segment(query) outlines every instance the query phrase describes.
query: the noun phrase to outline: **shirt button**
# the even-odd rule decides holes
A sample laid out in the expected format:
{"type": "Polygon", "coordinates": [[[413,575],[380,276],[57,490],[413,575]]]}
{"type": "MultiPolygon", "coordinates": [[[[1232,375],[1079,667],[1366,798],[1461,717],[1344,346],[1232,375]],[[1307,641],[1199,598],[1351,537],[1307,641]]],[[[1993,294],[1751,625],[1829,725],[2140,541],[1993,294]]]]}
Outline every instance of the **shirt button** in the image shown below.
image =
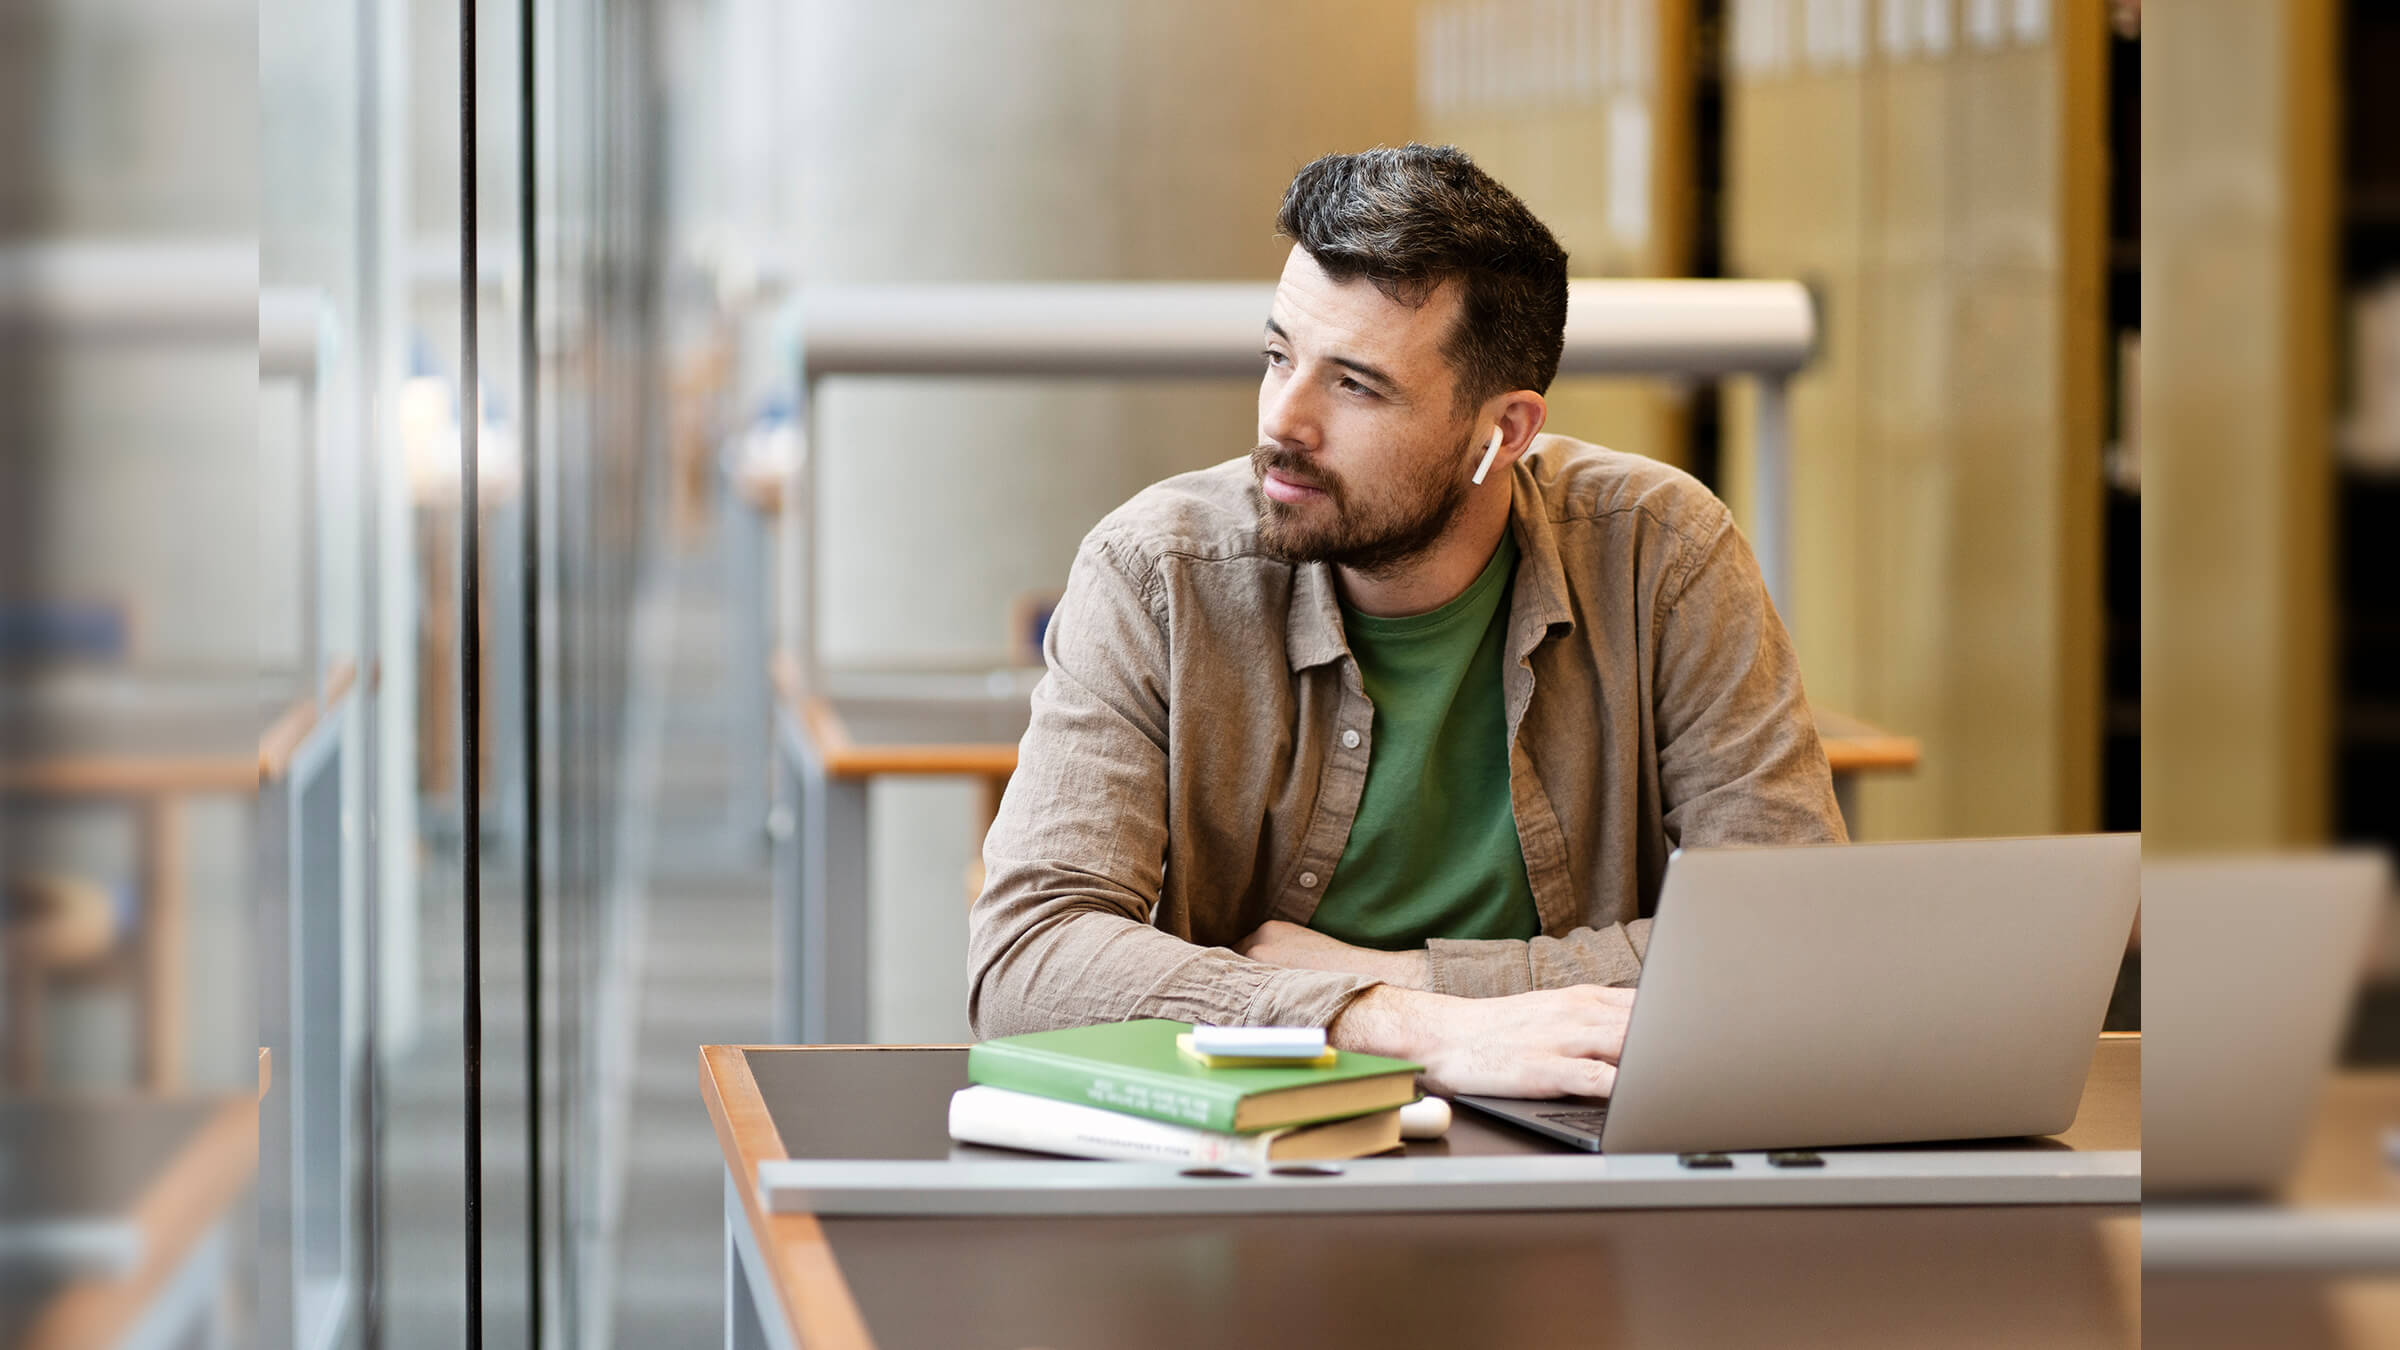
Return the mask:
{"type": "Polygon", "coordinates": [[[1356,729],[1347,729],[1342,732],[1341,741],[1345,748],[1355,749],[1361,744],[1361,735],[1356,729]]]}
{"type": "Polygon", "coordinates": [[[1318,884],[1319,878],[1313,871],[1303,871],[1298,878],[1301,887],[1312,889],[1318,884]]]}

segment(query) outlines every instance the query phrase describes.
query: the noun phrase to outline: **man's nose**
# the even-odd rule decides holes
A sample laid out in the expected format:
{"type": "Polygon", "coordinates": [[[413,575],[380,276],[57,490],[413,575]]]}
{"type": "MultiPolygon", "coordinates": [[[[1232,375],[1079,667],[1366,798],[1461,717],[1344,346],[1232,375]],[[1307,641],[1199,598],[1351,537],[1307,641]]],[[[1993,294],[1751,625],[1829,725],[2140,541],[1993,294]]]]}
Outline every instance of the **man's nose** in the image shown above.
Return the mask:
{"type": "Polygon", "coordinates": [[[1278,380],[1271,371],[1262,383],[1259,405],[1259,428],[1261,437],[1288,446],[1314,450],[1319,440],[1317,410],[1304,380],[1288,375],[1278,380]]]}

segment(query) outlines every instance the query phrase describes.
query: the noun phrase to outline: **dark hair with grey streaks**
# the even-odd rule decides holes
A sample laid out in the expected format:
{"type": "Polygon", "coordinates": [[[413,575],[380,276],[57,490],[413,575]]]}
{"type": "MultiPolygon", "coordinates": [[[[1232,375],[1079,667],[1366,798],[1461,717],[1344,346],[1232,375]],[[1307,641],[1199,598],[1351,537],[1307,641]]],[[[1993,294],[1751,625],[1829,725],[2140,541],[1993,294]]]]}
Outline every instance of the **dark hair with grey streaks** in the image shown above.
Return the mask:
{"type": "Polygon", "coordinates": [[[1556,375],[1563,348],[1568,296],[1566,253],[1548,228],[1515,196],[1454,146],[1410,145],[1319,157],[1293,178],[1278,212],[1277,229],[1303,249],[1337,282],[1366,278],[1392,300],[1415,307],[1423,304],[1445,280],[1459,282],[1463,302],[1459,320],[1443,347],[1458,377],[1458,399],[1463,407],[1516,388],[1545,392],[1556,375]]]}

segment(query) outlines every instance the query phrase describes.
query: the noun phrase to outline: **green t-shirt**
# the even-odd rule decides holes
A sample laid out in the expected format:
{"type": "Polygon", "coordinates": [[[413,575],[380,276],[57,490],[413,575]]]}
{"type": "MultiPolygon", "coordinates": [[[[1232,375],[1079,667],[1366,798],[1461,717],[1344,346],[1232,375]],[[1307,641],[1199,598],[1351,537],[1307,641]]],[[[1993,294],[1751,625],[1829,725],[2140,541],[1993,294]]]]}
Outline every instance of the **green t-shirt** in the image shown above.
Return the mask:
{"type": "Polygon", "coordinates": [[[1309,927],[1356,946],[1390,950],[1424,947],[1428,939],[1531,938],[1541,932],[1513,816],[1502,673],[1510,587],[1519,553],[1512,537],[1506,534],[1490,563],[1462,595],[1429,614],[1379,619],[1342,606],[1346,635],[1374,711],[1368,778],[1343,854],[1309,927]]]}

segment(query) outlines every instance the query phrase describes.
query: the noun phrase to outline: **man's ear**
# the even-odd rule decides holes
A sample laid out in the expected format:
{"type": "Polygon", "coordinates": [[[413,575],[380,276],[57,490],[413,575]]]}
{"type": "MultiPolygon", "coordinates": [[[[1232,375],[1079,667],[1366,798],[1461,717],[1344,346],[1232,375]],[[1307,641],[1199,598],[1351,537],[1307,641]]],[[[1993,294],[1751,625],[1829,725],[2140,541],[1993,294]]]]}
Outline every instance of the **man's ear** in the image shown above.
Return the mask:
{"type": "Polygon", "coordinates": [[[1547,415],[1546,402],[1541,394],[1530,390],[1519,390],[1499,396],[1487,403],[1476,437],[1478,459],[1489,442],[1492,427],[1498,426],[1502,433],[1502,443],[1492,461],[1492,474],[1499,474],[1512,466],[1530,447],[1531,441],[1543,430],[1547,415]]]}

